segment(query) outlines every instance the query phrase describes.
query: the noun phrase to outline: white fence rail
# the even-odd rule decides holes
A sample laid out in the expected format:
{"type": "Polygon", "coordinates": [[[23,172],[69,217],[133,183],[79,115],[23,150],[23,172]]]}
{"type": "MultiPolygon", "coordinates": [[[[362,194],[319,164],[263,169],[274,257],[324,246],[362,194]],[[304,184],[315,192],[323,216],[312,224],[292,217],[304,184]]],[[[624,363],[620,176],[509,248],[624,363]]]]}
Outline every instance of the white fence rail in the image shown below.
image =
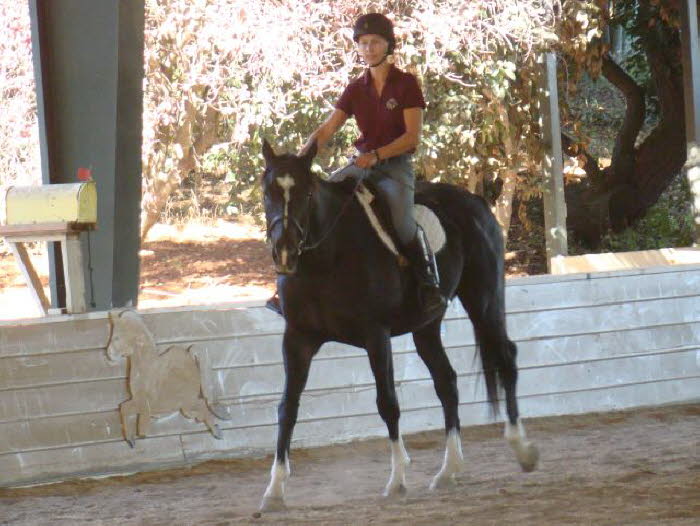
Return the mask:
{"type": "MultiPolygon", "coordinates": [[[[139,439],[132,450],[123,439],[118,404],[129,398],[126,361],[108,362],[105,350],[110,329],[105,312],[41,320],[0,323],[0,485],[17,485],[82,475],[125,472],[187,463],[207,458],[264,454],[273,450],[276,433],[276,409],[284,379],[280,351],[283,320],[261,307],[239,308],[232,305],[141,312],[158,345],[193,344],[204,376],[204,388],[209,399],[229,407],[232,420],[220,422],[224,439],[216,440],[204,427],[177,414],[154,421],[148,437],[139,439]]],[[[519,348],[521,414],[526,417],[587,412],[695,400],[700,396],[700,265],[590,274],[520,278],[507,281],[508,329],[519,348]]],[[[385,427],[376,412],[374,382],[363,350],[328,343],[314,360],[300,411],[294,441],[297,446],[312,446],[385,434],[385,427]]],[[[443,414],[427,370],[414,351],[410,335],[393,339],[395,373],[402,414],[402,432],[440,428],[443,414]]],[[[452,304],[442,328],[443,340],[459,377],[461,419],[464,426],[491,422],[483,385],[476,368],[472,328],[460,305],[452,304]]]]}

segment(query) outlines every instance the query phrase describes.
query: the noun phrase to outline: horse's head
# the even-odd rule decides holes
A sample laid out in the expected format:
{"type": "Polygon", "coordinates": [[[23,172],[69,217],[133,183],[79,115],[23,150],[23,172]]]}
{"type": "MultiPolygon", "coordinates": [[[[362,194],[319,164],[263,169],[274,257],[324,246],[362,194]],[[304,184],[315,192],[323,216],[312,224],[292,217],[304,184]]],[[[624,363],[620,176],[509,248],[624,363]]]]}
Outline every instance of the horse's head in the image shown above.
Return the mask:
{"type": "Polygon", "coordinates": [[[120,318],[123,312],[119,311],[110,311],[108,314],[110,333],[106,350],[109,361],[116,361],[118,358],[127,356],[131,351],[128,347],[124,345],[124,337],[123,322],[120,318]]]}
{"type": "Polygon", "coordinates": [[[142,348],[146,348],[149,350],[156,348],[155,341],[146,327],[138,313],[128,310],[114,310],[109,312],[110,334],[106,350],[108,359],[113,362],[122,357],[128,357],[142,348]]]}
{"type": "Polygon", "coordinates": [[[317,149],[315,143],[304,156],[297,156],[289,154],[276,155],[266,139],[263,144],[263,150],[266,166],[262,181],[264,198],[264,205],[267,223],[267,236],[272,246],[272,255],[278,274],[293,274],[296,270],[299,257],[304,248],[310,225],[312,198],[318,183],[310,168],[317,149]]]}

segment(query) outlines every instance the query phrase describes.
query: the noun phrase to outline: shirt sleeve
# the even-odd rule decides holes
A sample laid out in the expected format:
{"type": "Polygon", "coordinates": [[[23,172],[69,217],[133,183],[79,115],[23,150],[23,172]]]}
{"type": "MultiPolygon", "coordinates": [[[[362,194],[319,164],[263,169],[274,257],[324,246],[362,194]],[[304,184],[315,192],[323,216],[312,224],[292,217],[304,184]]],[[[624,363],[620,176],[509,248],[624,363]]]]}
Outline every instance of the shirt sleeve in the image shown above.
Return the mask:
{"type": "Polygon", "coordinates": [[[338,100],[335,105],[336,108],[342,110],[349,117],[354,114],[352,107],[352,85],[348,85],[343,92],[338,100]]]}
{"type": "Polygon", "coordinates": [[[416,77],[412,74],[408,74],[405,82],[406,90],[405,88],[403,109],[414,108],[418,107],[419,108],[426,109],[426,104],[420,86],[416,77]]]}

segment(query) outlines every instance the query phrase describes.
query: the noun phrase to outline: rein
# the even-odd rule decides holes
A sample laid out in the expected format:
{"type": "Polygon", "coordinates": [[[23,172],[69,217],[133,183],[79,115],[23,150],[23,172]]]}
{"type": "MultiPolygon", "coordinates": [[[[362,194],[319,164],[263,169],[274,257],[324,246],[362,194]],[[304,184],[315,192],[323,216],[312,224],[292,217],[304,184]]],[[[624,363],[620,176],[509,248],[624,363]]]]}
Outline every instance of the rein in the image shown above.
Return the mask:
{"type": "MultiPolygon", "coordinates": [[[[295,217],[291,217],[292,223],[297,229],[301,235],[301,239],[298,245],[297,250],[299,255],[317,248],[323,243],[337,225],[340,218],[345,212],[354,197],[357,190],[363,179],[358,179],[357,182],[341,207],[340,210],[333,220],[330,225],[317,241],[309,245],[306,244],[309,231],[311,213],[312,201],[309,199],[309,203],[306,212],[306,224],[304,229],[295,217]]],[[[268,225],[266,237],[270,240],[270,235],[272,230],[276,224],[284,220],[283,216],[279,215],[272,220],[268,225]]],[[[312,194],[308,193],[310,198],[312,194]]]]}
{"type": "MultiPolygon", "coordinates": [[[[340,210],[329,227],[320,238],[320,239],[313,244],[308,246],[303,246],[300,243],[299,254],[316,249],[330,234],[337,224],[340,218],[345,212],[350,203],[355,196],[355,193],[362,182],[362,179],[358,179],[355,185],[349,195],[344,202],[340,210]]],[[[306,234],[304,237],[304,242],[306,239],[306,234]]],[[[310,212],[308,216],[310,219],[310,212]]]]}

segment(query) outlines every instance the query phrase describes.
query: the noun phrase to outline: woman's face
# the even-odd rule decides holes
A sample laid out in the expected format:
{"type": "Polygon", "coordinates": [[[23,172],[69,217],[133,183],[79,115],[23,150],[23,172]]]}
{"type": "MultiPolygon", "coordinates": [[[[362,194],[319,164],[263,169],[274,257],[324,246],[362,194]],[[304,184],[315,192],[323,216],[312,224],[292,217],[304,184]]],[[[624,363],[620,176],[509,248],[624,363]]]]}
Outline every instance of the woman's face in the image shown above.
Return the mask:
{"type": "Polygon", "coordinates": [[[389,44],[383,37],[373,34],[367,34],[359,37],[357,48],[360,55],[366,64],[373,65],[381,61],[387,53],[389,44]]]}

